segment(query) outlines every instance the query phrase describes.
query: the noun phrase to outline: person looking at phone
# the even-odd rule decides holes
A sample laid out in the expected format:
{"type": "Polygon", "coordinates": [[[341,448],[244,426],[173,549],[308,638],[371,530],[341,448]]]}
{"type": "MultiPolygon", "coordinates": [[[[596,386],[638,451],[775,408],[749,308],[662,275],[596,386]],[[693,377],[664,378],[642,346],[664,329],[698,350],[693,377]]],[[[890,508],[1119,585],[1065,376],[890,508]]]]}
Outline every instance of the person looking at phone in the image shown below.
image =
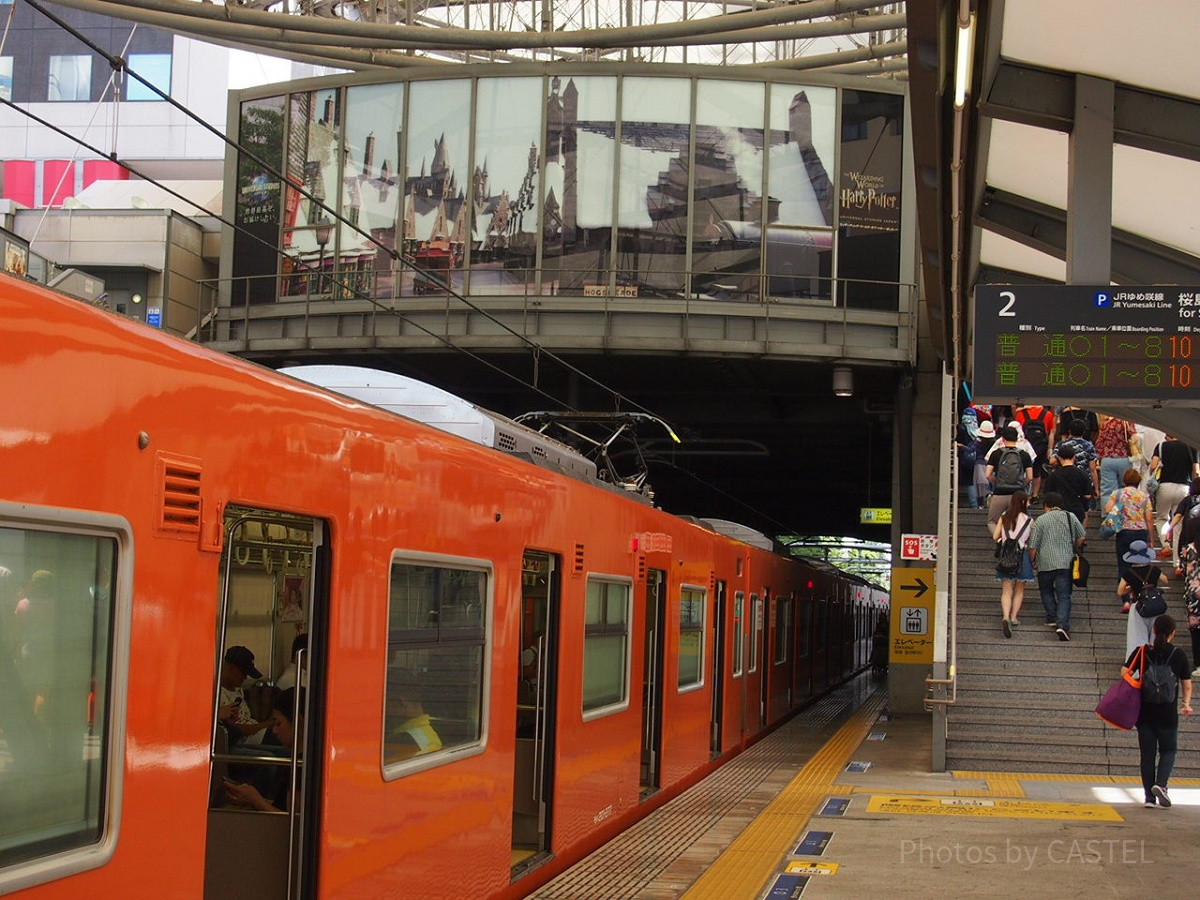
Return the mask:
{"type": "Polygon", "coordinates": [[[243,686],[248,679],[262,679],[262,673],[255,667],[253,652],[241,645],[230,647],[225,653],[220,675],[220,695],[218,715],[220,723],[229,733],[231,746],[237,744],[260,744],[271,720],[257,722],[249,711],[243,695],[243,686]]]}
{"type": "MultiPolygon", "coordinates": [[[[275,695],[271,717],[268,723],[274,736],[290,751],[294,750],[303,733],[304,723],[304,690],[299,688],[299,715],[295,716],[297,688],[290,688],[275,695]]],[[[285,780],[281,781],[272,795],[266,797],[254,784],[240,783],[226,779],[223,783],[227,797],[234,805],[264,812],[287,812],[290,802],[290,783],[285,780]]]]}

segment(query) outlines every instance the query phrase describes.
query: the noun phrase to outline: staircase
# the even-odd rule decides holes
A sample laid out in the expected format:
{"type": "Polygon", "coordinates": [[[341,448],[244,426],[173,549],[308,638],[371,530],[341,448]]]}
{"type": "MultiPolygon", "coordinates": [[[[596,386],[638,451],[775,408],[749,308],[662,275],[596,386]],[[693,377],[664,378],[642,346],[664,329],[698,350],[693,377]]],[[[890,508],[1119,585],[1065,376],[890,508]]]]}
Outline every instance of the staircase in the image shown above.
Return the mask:
{"type": "MultiPolygon", "coordinates": [[[[1074,588],[1071,618],[1071,642],[1063,643],[1044,623],[1045,616],[1036,583],[1027,585],[1018,627],[1010,640],[1001,633],[1000,585],[995,579],[994,544],[986,529],[986,510],[959,509],[957,553],[958,655],[957,702],[948,708],[947,768],[963,770],[1138,775],[1137,731],[1122,731],[1106,724],[1093,712],[1098,700],[1118,676],[1124,659],[1126,620],[1116,600],[1117,567],[1113,541],[1101,541],[1096,532],[1098,517],[1092,512],[1085,554],[1091,563],[1088,588],[1074,588]]],[[[1200,717],[1180,717],[1179,751],[1173,777],[1200,777],[1200,717]]],[[[1170,613],[1180,625],[1175,643],[1192,657],[1179,580],[1173,578],[1166,590],[1170,613]]],[[[1169,559],[1161,567],[1171,576],[1169,559]]]]}

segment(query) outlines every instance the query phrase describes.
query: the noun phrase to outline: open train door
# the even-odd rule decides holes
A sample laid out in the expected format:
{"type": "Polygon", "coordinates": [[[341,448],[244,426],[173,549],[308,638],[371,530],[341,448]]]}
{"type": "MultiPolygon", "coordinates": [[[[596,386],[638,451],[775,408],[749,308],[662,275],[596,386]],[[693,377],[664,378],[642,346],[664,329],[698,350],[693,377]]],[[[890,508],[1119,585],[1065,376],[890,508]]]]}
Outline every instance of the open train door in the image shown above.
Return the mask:
{"type": "Polygon", "coordinates": [[[254,900],[302,900],[316,896],[319,781],[324,727],[325,626],[328,620],[329,557],[323,521],[275,511],[230,506],[225,511],[211,743],[211,768],[205,870],[205,900],[221,900],[250,886],[254,900]]]}
{"type": "Polygon", "coordinates": [[[643,638],[644,650],[642,692],[643,709],[640,776],[640,793],[643,800],[661,788],[663,675],[665,638],[667,571],[650,568],[646,578],[645,628],[643,638]]]}
{"type": "Polygon", "coordinates": [[[514,879],[529,870],[543,855],[551,852],[556,732],[556,699],[561,567],[558,555],[527,549],[522,558],[521,611],[522,656],[518,674],[516,740],[512,826],[512,862],[514,879]]]}

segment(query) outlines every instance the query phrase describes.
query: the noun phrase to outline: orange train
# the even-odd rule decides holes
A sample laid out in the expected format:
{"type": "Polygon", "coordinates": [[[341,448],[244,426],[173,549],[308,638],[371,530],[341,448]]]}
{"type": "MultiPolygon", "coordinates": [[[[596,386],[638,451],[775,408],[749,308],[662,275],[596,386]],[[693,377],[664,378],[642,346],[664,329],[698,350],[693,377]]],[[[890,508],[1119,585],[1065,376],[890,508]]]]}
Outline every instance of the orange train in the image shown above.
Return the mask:
{"type": "Polygon", "coordinates": [[[449,898],[519,898],[733,756],[799,707],[868,663],[873,628],[888,607],[885,593],[860,580],[784,557],[730,526],[679,519],[591,477],[585,461],[517,426],[485,415],[467,426],[453,409],[439,428],[396,414],[406,389],[391,377],[332,367],[281,374],[218,354],[0,274],[0,799],[0,892],[27,898],[449,898]],[[489,431],[506,453],[446,431],[489,431]]]}

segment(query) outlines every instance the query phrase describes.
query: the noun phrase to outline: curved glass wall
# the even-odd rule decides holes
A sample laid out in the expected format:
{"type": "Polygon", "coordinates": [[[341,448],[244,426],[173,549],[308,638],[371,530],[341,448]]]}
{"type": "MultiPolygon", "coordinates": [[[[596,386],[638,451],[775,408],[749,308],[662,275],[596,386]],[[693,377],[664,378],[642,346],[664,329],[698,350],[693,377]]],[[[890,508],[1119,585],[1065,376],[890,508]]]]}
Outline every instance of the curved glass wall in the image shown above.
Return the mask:
{"type": "Polygon", "coordinates": [[[475,296],[597,297],[762,303],[771,300],[883,310],[898,309],[904,102],[899,94],[804,84],[668,75],[516,75],[331,86],[241,103],[240,139],[251,152],[239,155],[235,220],[247,230],[234,238],[234,303],[319,298],[389,299],[459,292],[475,296]],[[397,251],[417,268],[392,260],[397,251]]]}

